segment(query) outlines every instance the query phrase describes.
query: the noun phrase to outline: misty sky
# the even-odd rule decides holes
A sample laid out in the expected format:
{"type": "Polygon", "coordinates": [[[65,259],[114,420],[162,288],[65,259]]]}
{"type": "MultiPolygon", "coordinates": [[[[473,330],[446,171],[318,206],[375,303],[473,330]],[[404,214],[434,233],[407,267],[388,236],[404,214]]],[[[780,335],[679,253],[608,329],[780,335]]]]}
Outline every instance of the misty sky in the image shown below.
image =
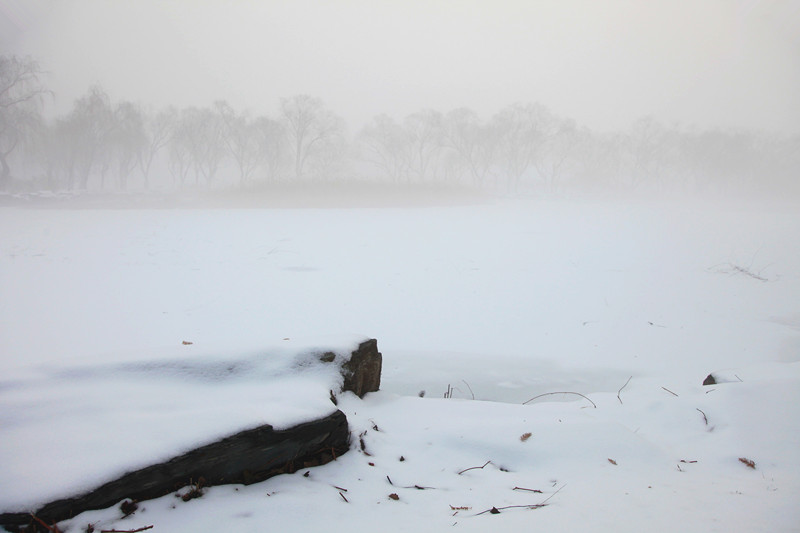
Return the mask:
{"type": "Polygon", "coordinates": [[[800,117],[800,1],[761,0],[501,1],[455,0],[397,1],[355,0],[322,1],[82,0],[2,0],[0,7],[0,53],[36,56],[49,74],[46,80],[57,96],[50,109],[63,114],[92,83],[100,83],[114,100],[125,99],[158,105],[207,105],[217,99],[226,99],[237,108],[274,114],[279,97],[305,93],[320,97],[355,129],[380,112],[399,118],[425,107],[445,111],[466,105],[486,117],[513,102],[539,102],[590,127],[601,130],[626,128],[640,116],[651,115],[669,124],[675,123],[799,132],[800,117]]]}

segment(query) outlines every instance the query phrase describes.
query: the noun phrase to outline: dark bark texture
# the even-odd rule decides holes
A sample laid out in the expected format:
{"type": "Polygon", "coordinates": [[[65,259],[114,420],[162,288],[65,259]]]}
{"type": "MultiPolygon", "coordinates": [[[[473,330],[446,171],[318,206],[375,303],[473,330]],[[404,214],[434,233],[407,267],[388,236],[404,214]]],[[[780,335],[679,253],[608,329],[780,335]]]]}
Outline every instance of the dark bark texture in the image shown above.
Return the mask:
{"type": "MultiPolygon", "coordinates": [[[[125,499],[140,501],[160,497],[192,484],[206,486],[240,483],[249,484],[261,481],[276,475],[329,462],[349,450],[349,432],[346,416],[338,410],[331,415],[281,431],[276,431],[269,425],[246,430],[211,444],[200,447],[163,463],[157,464],[129,473],[86,494],[49,503],[34,511],[35,516],[49,524],[64,520],[88,510],[108,508],[125,499]]],[[[10,530],[35,531],[41,527],[29,513],[2,513],[0,517],[0,525],[10,530]]]]}

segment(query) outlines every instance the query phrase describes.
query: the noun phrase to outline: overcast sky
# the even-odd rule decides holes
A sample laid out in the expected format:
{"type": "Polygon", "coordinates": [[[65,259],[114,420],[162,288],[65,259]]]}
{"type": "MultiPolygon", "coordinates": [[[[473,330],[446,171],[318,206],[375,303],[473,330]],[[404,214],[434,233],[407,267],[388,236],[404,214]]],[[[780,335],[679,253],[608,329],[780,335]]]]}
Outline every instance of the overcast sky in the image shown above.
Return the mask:
{"type": "Polygon", "coordinates": [[[206,105],[223,98],[238,108],[274,114],[280,97],[303,93],[320,97],[355,129],[380,112],[399,118],[424,107],[445,111],[466,105],[486,117],[513,102],[539,102],[596,130],[625,128],[642,115],[652,115],[667,123],[800,132],[800,2],[793,0],[553,0],[398,0],[259,1],[147,0],[2,0],[0,7],[0,52],[38,57],[57,99],[50,108],[61,114],[93,83],[101,84],[114,100],[125,99],[158,105],[206,105]]]}

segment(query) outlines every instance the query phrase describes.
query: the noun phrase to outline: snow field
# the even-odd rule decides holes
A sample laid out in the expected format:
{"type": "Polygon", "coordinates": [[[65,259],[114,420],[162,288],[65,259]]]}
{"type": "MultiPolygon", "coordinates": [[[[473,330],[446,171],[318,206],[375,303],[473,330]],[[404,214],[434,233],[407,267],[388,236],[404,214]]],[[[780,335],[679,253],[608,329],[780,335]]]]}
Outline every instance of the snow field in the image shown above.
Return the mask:
{"type": "MultiPolygon", "coordinates": [[[[385,358],[381,392],[340,402],[352,426],[353,450],[331,464],[246,487],[216,487],[189,503],[170,496],[147,503],[123,521],[117,508],[83,514],[63,526],[74,532],[89,523],[121,529],[153,524],[160,531],[217,531],[238,528],[321,529],[440,531],[451,526],[466,531],[526,529],[613,531],[797,531],[800,451],[800,246],[800,210],[731,204],[714,206],[555,200],[549,201],[499,201],[491,205],[427,209],[193,210],[0,210],[0,324],[0,370],[26,383],[56,369],[191,357],[237,360],[295,339],[356,334],[376,337],[385,358]],[[490,508],[541,503],[546,507],[474,515],[490,508]],[[705,388],[701,384],[708,372],[717,372],[729,381],[705,388]],[[535,395],[564,390],[588,396],[552,395],[521,405],[535,395]],[[755,470],[739,462],[740,456],[755,461],[755,470]],[[453,398],[441,398],[450,385],[453,398]]],[[[213,405],[222,418],[259,394],[254,380],[213,405]]],[[[6,503],[29,489],[28,496],[47,488],[47,483],[18,469],[19,489],[3,486],[6,503]]],[[[4,470],[23,455],[19,445],[4,444],[0,458],[4,470]]],[[[105,406],[75,392],[89,420],[105,406]]],[[[128,378],[111,371],[91,387],[109,387],[128,378]]],[[[3,404],[5,422],[22,419],[20,405],[3,404]]],[[[62,460],[66,467],[91,472],[91,462],[62,460]]],[[[46,401],[47,389],[30,394],[30,403],[46,401]]],[[[79,457],[86,443],[65,451],[79,457]]],[[[180,387],[192,382],[190,376],[176,376],[180,387]]],[[[57,424],[53,410],[39,413],[57,424]]],[[[8,377],[0,393],[9,399],[8,377]]],[[[251,402],[253,416],[265,413],[251,402]]]]}

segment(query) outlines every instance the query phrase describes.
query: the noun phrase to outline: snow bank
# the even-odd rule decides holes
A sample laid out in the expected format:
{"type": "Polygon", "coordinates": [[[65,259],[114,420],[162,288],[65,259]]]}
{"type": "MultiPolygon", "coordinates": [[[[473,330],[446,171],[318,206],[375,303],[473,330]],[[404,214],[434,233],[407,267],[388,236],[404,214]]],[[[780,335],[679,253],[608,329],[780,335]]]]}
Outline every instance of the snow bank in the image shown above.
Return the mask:
{"type": "Polygon", "coordinates": [[[286,340],[274,347],[231,354],[192,345],[146,354],[134,360],[105,363],[94,359],[20,369],[6,373],[0,381],[0,498],[3,511],[25,511],[52,500],[88,491],[129,471],[154,464],[245,429],[268,424],[279,430],[326,416],[336,409],[330,400],[330,390],[339,390],[342,382],[340,367],[364,338],[343,336],[314,342],[286,340]],[[316,355],[330,351],[337,353],[334,364],[321,363],[316,355]]]}
{"type": "MultiPolygon", "coordinates": [[[[197,443],[164,442],[205,417],[248,424],[271,417],[255,400],[231,410],[226,406],[263,393],[243,369],[282,370],[251,347],[282,345],[282,339],[333,331],[366,331],[380,339],[384,365],[381,393],[339,401],[356,437],[363,432],[368,457],[357,449],[305,476],[303,471],[246,487],[216,487],[185,505],[171,495],[142,505],[146,510],[121,521],[117,508],[84,514],[67,524],[76,531],[91,522],[108,529],[131,529],[151,524],[174,533],[240,529],[323,530],[338,522],[351,531],[443,531],[529,530],[558,531],[797,531],[800,484],[800,412],[800,313],[800,208],[553,200],[524,201],[445,209],[108,211],[0,210],[0,369],[3,373],[0,398],[17,398],[14,408],[1,407],[3,431],[13,432],[25,409],[53,449],[66,438],[91,448],[101,463],[109,452],[98,431],[131,407],[113,397],[118,383],[136,383],[134,421],[117,430],[128,439],[144,436],[154,455],[197,443]],[[72,381],[64,408],[86,412],[88,428],[62,424],[54,414],[62,407],[47,389],[61,370],[80,367],[96,373],[72,381]],[[164,432],[137,432],[136,414],[155,417],[172,404],[188,413],[164,432]],[[547,507],[474,516],[488,507],[542,502],[559,490],[547,507]],[[163,346],[173,346],[210,363],[188,369],[163,362],[186,359],[163,346]],[[195,389],[214,390],[224,401],[200,406],[195,389]],[[546,396],[522,407],[527,399],[554,390],[586,394],[598,408],[576,395],[546,396]],[[727,381],[707,388],[700,384],[710,372],[727,381]],[[21,393],[15,384],[39,383],[36,394],[21,393]],[[233,376],[217,381],[234,360],[233,376]],[[517,486],[540,490],[543,494],[512,490],[517,486]],[[755,461],[755,470],[738,461],[740,457],[755,461]],[[458,472],[490,461],[484,469],[458,472]],[[454,398],[441,399],[450,384],[454,398]]],[[[44,443],[21,438],[0,441],[1,500],[21,504],[50,487],[16,465],[44,443]]],[[[299,400],[328,404],[329,377],[319,376],[314,393],[299,400]]],[[[140,454],[130,439],[116,452],[127,460],[140,454]]],[[[88,469],[65,456],[51,470],[88,469]]],[[[287,343],[287,362],[300,350],[287,343]]]]}

